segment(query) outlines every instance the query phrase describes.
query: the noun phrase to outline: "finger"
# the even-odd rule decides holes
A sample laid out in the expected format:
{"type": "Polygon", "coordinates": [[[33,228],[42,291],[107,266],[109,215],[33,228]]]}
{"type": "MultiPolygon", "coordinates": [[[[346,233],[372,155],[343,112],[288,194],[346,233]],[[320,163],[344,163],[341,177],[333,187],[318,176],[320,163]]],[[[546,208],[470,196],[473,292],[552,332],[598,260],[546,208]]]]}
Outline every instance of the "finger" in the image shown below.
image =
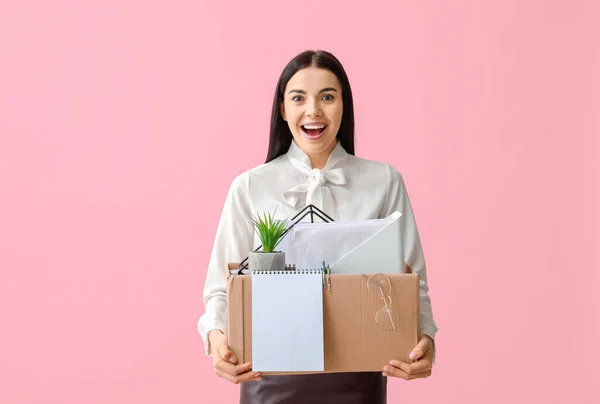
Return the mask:
{"type": "Polygon", "coordinates": [[[386,365],[383,369],[383,375],[388,376],[400,378],[407,380],[411,380],[419,378],[425,378],[430,376],[430,372],[426,372],[414,374],[409,374],[405,372],[401,369],[390,365],[386,365]]]}
{"type": "Polygon", "coordinates": [[[226,344],[222,344],[217,346],[217,350],[219,354],[220,357],[224,360],[233,364],[237,363],[237,358],[233,352],[228,348],[226,344]]]}
{"type": "Polygon", "coordinates": [[[244,383],[242,382],[261,380],[262,376],[257,372],[250,372],[239,375],[232,375],[219,370],[215,373],[219,376],[235,384],[244,383]]]}
{"type": "Polygon", "coordinates": [[[234,369],[234,373],[235,375],[239,375],[243,373],[250,372],[248,371],[252,370],[252,363],[250,362],[244,364],[235,366],[234,369]]]}
{"type": "Polygon", "coordinates": [[[409,356],[410,359],[415,360],[416,360],[422,357],[427,351],[429,347],[429,340],[425,337],[423,337],[418,343],[417,345],[412,351],[409,356]]]}
{"type": "Polygon", "coordinates": [[[252,367],[252,363],[249,362],[241,365],[234,365],[223,360],[217,360],[215,365],[215,369],[217,369],[223,372],[234,376],[250,371],[252,367]]]}
{"type": "Polygon", "coordinates": [[[393,360],[389,362],[390,365],[396,368],[398,368],[407,374],[411,373],[410,368],[410,364],[401,361],[395,360],[393,360]]]}
{"type": "Polygon", "coordinates": [[[432,369],[432,365],[431,361],[427,359],[424,359],[417,362],[409,364],[407,363],[395,360],[390,360],[389,364],[404,371],[407,374],[417,374],[429,371],[432,369]]]}
{"type": "Polygon", "coordinates": [[[235,372],[239,373],[233,373],[219,370],[223,377],[235,383],[239,383],[244,381],[253,380],[260,380],[263,376],[258,372],[254,372],[250,371],[246,365],[241,365],[235,368],[235,372]]]}

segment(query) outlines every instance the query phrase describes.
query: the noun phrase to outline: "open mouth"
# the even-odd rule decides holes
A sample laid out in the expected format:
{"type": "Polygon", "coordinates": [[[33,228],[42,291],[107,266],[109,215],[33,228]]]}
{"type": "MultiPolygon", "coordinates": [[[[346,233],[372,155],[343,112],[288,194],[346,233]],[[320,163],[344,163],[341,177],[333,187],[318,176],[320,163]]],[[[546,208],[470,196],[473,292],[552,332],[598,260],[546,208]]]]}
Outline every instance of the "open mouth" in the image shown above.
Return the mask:
{"type": "Polygon", "coordinates": [[[302,125],[301,128],[302,130],[307,136],[308,137],[312,139],[318,138],[322,135],[325,130],[327,126],[325,125],[302,125]]]}

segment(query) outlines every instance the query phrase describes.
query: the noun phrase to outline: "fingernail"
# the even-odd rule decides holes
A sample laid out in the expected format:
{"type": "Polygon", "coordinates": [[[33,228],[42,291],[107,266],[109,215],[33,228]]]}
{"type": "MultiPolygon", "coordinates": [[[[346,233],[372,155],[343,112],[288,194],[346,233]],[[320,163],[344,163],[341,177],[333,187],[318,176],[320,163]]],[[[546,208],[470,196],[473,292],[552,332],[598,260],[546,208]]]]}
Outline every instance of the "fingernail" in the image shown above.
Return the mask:
{"type": "Polygon", "coordinates": [[[389,363],[390,365],[395,366],[397,367],[399,364],[399,362],[395,360],[391,360],[389,363]]]}
{"type": "Polygon", "coordinates": [[[409,358],[414,360],[417,356],[417,353],[415,352],[411,352],[411,355],[410,353],[409,358]]]}
{"type": "Polygon", "coordinates": [[[232,363],[236,363],[237,362],[237,358],[235,356],[231,356],[230,358],[230,362],[232,363]]]}
{"type": "Polygon", "coordinates": [[[388,373],[384,372],[383,371],[382,375],[387,377],[388,375],[388,373]]]}

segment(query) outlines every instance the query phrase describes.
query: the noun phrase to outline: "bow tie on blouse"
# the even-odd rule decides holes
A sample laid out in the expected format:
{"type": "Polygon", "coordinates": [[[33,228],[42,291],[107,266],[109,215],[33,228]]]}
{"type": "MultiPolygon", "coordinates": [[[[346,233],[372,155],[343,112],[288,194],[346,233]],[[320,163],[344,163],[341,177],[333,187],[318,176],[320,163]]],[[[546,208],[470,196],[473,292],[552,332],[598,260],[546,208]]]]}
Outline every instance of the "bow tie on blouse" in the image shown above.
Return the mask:
{"type": "Polygon", "coordinates": [[[346,180],[342,167],[322,170],[318,169],[309,169],[308,167],[295,165],[301,172],[307,174],[308,182],[300,184],[282,193],[283,199],[291,206],[295,208],[301,206],[313,204],[327,214],[337,220],[337,207],[330,189],[328,188],[327,183],[338,185],[342,185],[346,184],[346,180]]]}

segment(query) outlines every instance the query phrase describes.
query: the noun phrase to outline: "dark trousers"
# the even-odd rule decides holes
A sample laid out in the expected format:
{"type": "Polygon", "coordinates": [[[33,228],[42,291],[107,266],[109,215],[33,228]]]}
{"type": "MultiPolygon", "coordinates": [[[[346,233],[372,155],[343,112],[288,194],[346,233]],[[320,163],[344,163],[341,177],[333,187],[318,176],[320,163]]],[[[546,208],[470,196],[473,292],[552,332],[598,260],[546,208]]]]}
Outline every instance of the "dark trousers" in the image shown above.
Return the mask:
{"type": "Polygon", "coordinates": [[[379,372],[359,373],[340,373],[301,375],[263,376],[262,380],[242,383],[241,388],[240,404],[373,404],[386,404],[387,378],[379,372]]]}

